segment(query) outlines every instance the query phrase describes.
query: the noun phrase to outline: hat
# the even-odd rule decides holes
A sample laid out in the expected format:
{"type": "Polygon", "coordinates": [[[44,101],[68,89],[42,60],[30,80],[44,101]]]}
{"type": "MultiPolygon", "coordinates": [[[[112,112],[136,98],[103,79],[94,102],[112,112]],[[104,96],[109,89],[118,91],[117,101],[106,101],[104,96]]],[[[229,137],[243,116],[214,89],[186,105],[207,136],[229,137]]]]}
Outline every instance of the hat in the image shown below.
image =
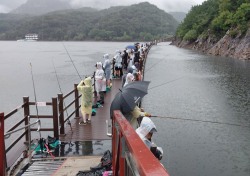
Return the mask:
{"type": "Polygon", "coordinates": [[[127,73],[133,73],[133,68],[132,67],[128,67],[127,71],[129,72],[127,73]]]}
{"type": "Polygon", "coordinates": [[[144,138],[148,133],[152,133],[157,132],[156,127],[152,120],[148,117],[143,117],[142,121],[141,122],[140,127],[136,129],[137,134],[142,138],[144,138]]]}
{"type": "Polygon", "coordinates": [[[109,59],[109,54],[104,54],[103,57],[105,59],[109,59]]]}
{"type": "Polygon", "coordinates": [[[96,65],[97,69],[101,69],[102,67],[102,63],[101,62],[97,62],[96,65]]]}

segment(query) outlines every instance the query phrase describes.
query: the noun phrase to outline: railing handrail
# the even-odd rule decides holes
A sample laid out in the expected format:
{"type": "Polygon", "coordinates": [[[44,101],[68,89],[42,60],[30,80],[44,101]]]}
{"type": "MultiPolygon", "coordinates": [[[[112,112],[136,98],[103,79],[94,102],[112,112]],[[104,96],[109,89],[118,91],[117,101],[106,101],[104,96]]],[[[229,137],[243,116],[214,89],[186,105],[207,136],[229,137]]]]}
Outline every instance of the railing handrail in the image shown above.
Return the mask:
{"type": "Polygon", "coordinates": [[[158,175],[165,176],[170,176],[166,170],[148,148],[137,134],[133,128],[119,110],[115,110],[113,114],[113,122],[112,129],[113,133],[112,138],[112,160],[113,172],[114,176],[121,176],[126,175],[126,163],[124,155],[124,151],[128,150],[132,156],[137,169],[140,176],[154,176],[158,175]]]}
{"type": "MultiPolygon", "coordinates": [[[[29,101],[29,97],[23,97],[23,104],[19,106],[15,109],[8,113],[7,113],[5,117],[2,112],[1,117],[2,119],[3,117],[3,124],[6,119],[8,119],[15,114],[21,109],[23,110],[23,119],[20,120],[15,124],[8,129],[5,135],[6,135],[7,139],[9,135],[15,132],[23,130],[17,135],[15,135],[15,139],[11,141],[9,145],[6,147],[1,147],[1,150],[3,150],[4,155],[5,159],[8,152],[24,137],[27,142],[28,140],[29,130],[26,128],[33,125],[38,122],[31,123],[29,126],[28,117],[33,118],[48,118],[53,119],[53,128],[41,128],[40,131],[52,131],[54,132],[54,136],[58,138],[59,136],[58,120],[57,107],[57,98],[52,98],[52,102],[43,102],[44,105],[52,107],[52,115],[30,115],[30,111],[29,109],[31,105],[35,105],[37,103],[35,102],[31,102],[29,101]],[[24,126],[20,128],[19,128],[21,124],[24,124],[24,126]]],[[[37,131],[37,129],[31,128],[30,127],[30,131],[37,131]]],[[[1,139],[1,143],[5,141],[5,138],[1,139]]],[[[5,131],[2,131],[5,129],[1,129],[1,133],[3,132],[3,136],[5,131]]],[[[7,163],[5,167],[5,169],[8,168],[7,163]]],[[[0,176],[2,172],[0,170],[0,176]]],[[[6,164],[7,160],[5,160],[6,164]]],[[[15,155],[18,156],[19,154],[15,155]]]]}

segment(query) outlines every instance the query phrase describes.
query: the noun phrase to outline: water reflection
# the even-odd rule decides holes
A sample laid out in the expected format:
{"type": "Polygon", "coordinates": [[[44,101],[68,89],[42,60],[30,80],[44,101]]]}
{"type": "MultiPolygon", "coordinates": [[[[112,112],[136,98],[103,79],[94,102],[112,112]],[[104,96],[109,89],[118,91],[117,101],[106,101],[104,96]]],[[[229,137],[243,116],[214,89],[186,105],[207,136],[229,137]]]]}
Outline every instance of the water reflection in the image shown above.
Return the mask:
{"type": "MultiPolygon", "coordinates": [[[[82,156],[103,155],[103,154],[106,150],[110,150],[111,152],[111,141],[109,140],[102,141],[96,140],[92,141],[84,141],[66,142],[62,142],[55,148],[50,148],[50,149],[52,153],[51,154],[56,157],[60,157],[77,156],[82,156]]],[[[35,156],[34,154],[33,158],[40,158],[47,157],[51,157],[49,153],[48,152],[44,152],[42,153],[38,151],[36,151],[35,156]]]]}
{"type": "Polygon", "coordinates": [[[93,148],[92,141],[83,141],[79,143],[81,145],[82,149],[82,154],[84,155],[88,155],[93,154],[93,148]]]}

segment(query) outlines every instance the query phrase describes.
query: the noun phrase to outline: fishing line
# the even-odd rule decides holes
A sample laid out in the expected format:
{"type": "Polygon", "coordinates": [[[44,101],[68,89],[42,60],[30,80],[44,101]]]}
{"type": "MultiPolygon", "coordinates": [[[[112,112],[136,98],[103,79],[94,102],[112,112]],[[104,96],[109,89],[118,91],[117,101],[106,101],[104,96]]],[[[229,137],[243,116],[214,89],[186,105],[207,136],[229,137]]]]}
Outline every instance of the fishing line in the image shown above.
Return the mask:
{"type": "Polygon", "coordinates": [[[64,44],[65,43],[62,43],[66,51],[68,56],[69,56],[70,60],[74,67],[80,79],[81,81],[82,79],[73,61],[69,53],[64,44]]]}
{"type": "Polygon", "coordinates": [[[37,131],[39,132],[40,137],[41,139],[41,135],[40,128],[41,124],[38,114],[38,108],[37,103],[36,92],[34,80],[33,72],[32,68],[32,64],[30,62],[31,72],[32,78],[33,88],[35,101],[36,111],[37,118],[38,120],[37,119],[39,126],[39,127],[37,131]]]}
{"type": "Polygon", "coordinates": [[[150,70],[164,60],[162,59],[158,62],[157,62],[150,67],[149,69],[145,70],[144,74],[150,70]]]}
{"type": "MultiPolygon", "coordinates": [[[[57,81],[61,95],[62,93],[63,95],[62,91],[58,77],[56,69],[54,63],[54,62],[52,58],[52,62],[54,69],[57,81]]],[[[67,122],[69,126],[70,125],[71,131],[73,134],[72,125],[71,127],[71,123],[68,118],[67,122]]],[[[66,108],[65,110],[67,115],[67,119],[68,117],[68,113],[66,108]]],[[[66,107],[65,103],[63,100],[64,107],[66,107]]]]}
{"type": "Polygon", "coordinates": [[[151,117],[165,118],[170,119],[177,120],[192,121],[198,122],[209,123],[219,124],[228,125],[234,126],[245,127],[249,128],[250,126],[248,126],[237,124],[227,123],[212,121],[204,120],[192,119],[186,118],[170,117],[166,117],[162,116],[152,115],[151,117]]]}
{"type": "Polygon", "coordinates": [[[180,79],[183,79],[185,77],[183,76],[178,78],[164,83],[156,86],[151,87],[147,90],[151,90],[155,88],[163,86],[163,85],[168,84],[172,82],[176,81],[180,79]]]}

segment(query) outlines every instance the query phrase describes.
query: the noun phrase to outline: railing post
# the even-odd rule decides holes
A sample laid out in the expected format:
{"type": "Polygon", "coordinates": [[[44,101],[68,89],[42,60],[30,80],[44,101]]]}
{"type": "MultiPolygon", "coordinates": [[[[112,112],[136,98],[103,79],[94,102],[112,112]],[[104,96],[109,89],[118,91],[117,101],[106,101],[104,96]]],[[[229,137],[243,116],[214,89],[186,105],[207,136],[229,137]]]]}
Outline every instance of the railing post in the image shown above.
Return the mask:
{"type": "Polygon", "coordinates": [[[113,57],[112,62],[112,75],[111,73],[112,77],[112,79],[115,75],[114,74],[115,70],[115,66],[113,65],[115,65],[115,61],[113,57]]]}
{"type": "Polygon", "coordinates": [[[55,98],[52,98],[52,105],[53,119],[53,125],[54,133],[54,137],[58,139],[59,137],[59,131],[58,122],[58,118],[57,103],[57,98],[53,97],[55,98]]]}
{"type": "Polygon", "coordinates": [[[1,176],[5,176],[6,174],[6,157],[5,146],[4,131],[4,113],[0,113],[0,159],[1,157],[0,164],[0,174],[1,176]]]}
{"type": "Polygon", "coordinates": [[[59,101],[58,106],[59,117],[60,127],[60,135],[64,135],[65,133],[64,122],[64,118],[63,103],[64,100],[63,99],[63,94],[58,94],[58,103],[59,101]]]}
{"type": "Polygon", "coordinates": [[[79,117],[79,99],[78,98],[79,94],[77,88],[77,84],[74,84],[75,96],[75,117],[79,117]]]}
{"type": "Polygon", "coordinates": [[[96,72],[93,73],[93,78],[94,82],[92,86],[94,86],[94,97],[97,97],[97,93],[95,85],[96,80],[95,79],[95,74],[96,72]]]}
{"type": "MultiPolygon", "coordinates": [[[[30,116],[29,101],[29,97],[23,97],[24,109],[24,115],[25,121],[25,125],[28,125],[29,124],[28,119],[29,114],[30,116]]],[[[27,142],[29,139],[29,135],[27,130],[25,133],[25,138],[27,142]]]]}

